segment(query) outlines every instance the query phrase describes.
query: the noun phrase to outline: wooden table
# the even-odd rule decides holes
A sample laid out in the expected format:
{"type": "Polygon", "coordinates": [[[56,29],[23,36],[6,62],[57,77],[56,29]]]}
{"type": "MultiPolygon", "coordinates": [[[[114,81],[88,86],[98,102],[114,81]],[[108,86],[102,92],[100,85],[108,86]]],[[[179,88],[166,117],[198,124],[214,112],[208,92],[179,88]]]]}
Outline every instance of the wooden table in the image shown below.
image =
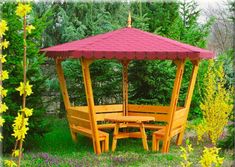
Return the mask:
{"type": "Polygon", "coordinates": [[[112,151],[115,151],[117,142],[117,139],[130,138],[142,138],[142,140],[143,146],[145,150],[148,150],[147,137],[145,130],[144,123],[145,122],[154,121],[155,119],[154,117],[136,116],[117,116],[113,118],[105,118],[106,121],[114,122],[115,124],[114,132],[113,137],[112,147],[112,151]],[[140,130],[140,132],[125,132],[119,133],[119,128],[128,127],[128,123],[134,123],[138,125],[140,130]],[[121,123],[123,125],[120,127],[121,123]]]}

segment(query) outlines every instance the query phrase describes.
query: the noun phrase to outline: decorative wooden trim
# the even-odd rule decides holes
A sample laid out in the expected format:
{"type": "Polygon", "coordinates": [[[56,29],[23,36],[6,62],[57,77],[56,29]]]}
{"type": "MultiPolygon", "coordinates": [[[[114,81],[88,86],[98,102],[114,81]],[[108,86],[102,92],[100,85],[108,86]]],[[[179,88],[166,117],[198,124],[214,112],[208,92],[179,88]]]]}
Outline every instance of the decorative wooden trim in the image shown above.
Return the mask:
{"type": "Polygon", "coordinates": [[[92,136],[93,142],[93,146],[96,154],[100,154],[101,153],[100,140],[99,140],[97,124],[96,119],[96,115],[94,107],[94,99],[93,95],[91,79],[90,74],[89,66],[92,62],[92,60],[88,60],[88,59],[81,58],[82,71],[83,75],[85,90],[86,94],[87,104],[89,109],[89,113],[91,124],[92,136]]]}

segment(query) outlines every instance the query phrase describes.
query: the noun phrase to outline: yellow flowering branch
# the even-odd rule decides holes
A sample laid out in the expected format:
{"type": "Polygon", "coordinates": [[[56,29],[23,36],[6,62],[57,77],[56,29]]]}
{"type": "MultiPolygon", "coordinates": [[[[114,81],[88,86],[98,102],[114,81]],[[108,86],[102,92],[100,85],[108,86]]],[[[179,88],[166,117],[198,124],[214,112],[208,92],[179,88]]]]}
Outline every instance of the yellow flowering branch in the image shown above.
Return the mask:
{"type": "MultiPolygon", "coordinates": [[[[20,82],[20,86],[15,89],[20,92],[20,96],[22,96],[22,107],[17,114],[17,115],[12,126],[13,126],[13,134],[11,134],[15,137],[16,141],[11,160],[5,160],[4,164],[7,166],[11,167],[16,166],[20,167],[21,163],[22,153],[23,142],[27,133],[29,129],[28,117],[32,116],[33,110],[26,107],[26,97],[31,95],[32,93],[32,87],[27,80],[27,64],[26,66],[27,60],[27,45],[26,41],[27,33],[31,33],[33,29],[35,29],[36,28],[32,25],[27,25],[26,15],[31,11],[31,5],[29,4],[19,2],[16,9],[16,15],[17,15],[23,19],[23,82],[20,82]],[[13,157],[18,157],[18,161],[17,164],[13,161],[13,157]]],[[[7,71],[2,71],[0,75],[1,79],[8,78],[8,74],[7,71]]],[[[9,42],[5,40],[0,44],[2,48],[4,48],[8,47],[9,43],[9,42]]],[[[6,61],[5,57],[7,56],[0,54],[0,63],[4,62],[6,61]]],[[[0,93],[1,91],[3,96],[7,95],[6,94],[6,90],[5,92],[1,86],[0,89],[0,93]]],[[[5,111],[8,107],[3,105],[1,105],[1,110],[5,111]]],[[[4,31],[0,31],[0,35],[5,33],[4,31]]],[[[0,119],[0,126],[4,121],[0,119]]]]}
{"type": "Polygon", "coordinates": [[[27,45],[26,41],[27,33],[31,33],[32,30],[35,29],[33,25],[27,25],[26,15],[31,11],[31,7],[30,4],[23,3],[19,3],[16,10],[16,14],[19,16],[23,18],[23,68],[23,82],[21,82],[19,87],[15,89],[20,92],[20,96],[22,96],[22,108],[18,114],[18,115],[15,120],[13,126],[14,131],[13,135],[16,139],[16,142],[18,146],[18,151],[16,148],[14,151],[12,155],[13,156],[17,157],[18,155],[18,164],[16,165],[20,166],[21,162],[22,152],[23,142],[27,133],[28,129],[29,131],[28,124],[28,117],[32,115],[33,109],[30,109],[26,108],[26,97],[32,94],[32,85],[29,84],[29,81],[27,81],[27,45]]]}
{"type": "Polygon", "coordinates": [[[216,148],[216,147],[209,148],[205,147],[203,151],[203,155],[200,158],[202,159],[199,161],[201,166],[204,167],[208,167],[215,166],[217,167],[222,165],[223,163],[224,158],[219,157],[219,152],[220,148],[216,148]]]}
{"type": "MultiPolygon", "coordinates": [[[[203,152],[202,150],[202,155],[201,155],[199,160],[198,160],[201,167],[210,167],[214,166],[217,167],[221,166],[223,163],[224,158],[223,157],[219,157],[219,152],[220,148],[213,147],[211,148],[204,147],[203,152]]],[[[181,163],[180,163],[182,167],[188,167],[195,166],[189,159],[190,155],[194,155],[192,153],[193,149],[191,143],[190,145],[189,140],[186,140],[186,147],[180,147],[181,151],[181,155],[180,156],[182,159],[181,163]]]]}
{"type": "Polygon", "coordinates": [[[184,160],[181,162],[181,166],[184,167],[190,167],[192,164],[193,163],[189,161],[189,156],[192,151],[193,151],[192,144],[191,145],[188,139],[186,141],[186,147],[184,148],[185,147],[180,147],[181,153],[180,157],[184,160]]]}
{"type": "MultiPolygon", "coordinates": [[[[3,98],[7,96],[7,90],[3,88],[3,82],[4,80],[9,78],[8,73],[6,70],[3,70],[3,65],[6,61],[6,55],[2,55],[2,49],[6,49],[9,45],[9,42],[4,39],[3,41],[3,35],[4,37],[5,33],[8,29],[7,22],[5,20],[1,20],[0,23],[0,127],[2,127],[5,121],[3,117],[2,118],[2,113],[7,111],[8,107],[7,107],[6,103],[3,103],[3,98]]],[[[2,133],[3,132],[0,132],[0,140],[1,142],[3,138],[2,133]]]]}

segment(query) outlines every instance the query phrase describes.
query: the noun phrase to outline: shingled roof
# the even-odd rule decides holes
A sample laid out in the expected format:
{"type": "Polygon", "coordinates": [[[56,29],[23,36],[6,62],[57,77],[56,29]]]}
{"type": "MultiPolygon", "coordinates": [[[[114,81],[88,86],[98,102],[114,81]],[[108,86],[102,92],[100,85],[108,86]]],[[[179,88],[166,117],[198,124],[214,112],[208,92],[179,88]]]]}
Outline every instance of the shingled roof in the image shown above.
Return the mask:
{"type": "Polygon", "coordinates": [[[112,59],[128,59],[132,60],[137,59],[166,59],[170,60],[179,59],[185,59],[187,58],[192,60],[201,59],[209,59],[214,57],[214,53],[210,51],[196,47],[186,44],[167,38],[147,32],[134,28],[122,28],[117,30],[103,34],[92,36],[87,38],[58,45],[42,49],[41,52],[45,52],[48,57],[57,58],[55,57],[70,58],[78,58],[82,57],[99,59],[103,58],[112,59]]]}

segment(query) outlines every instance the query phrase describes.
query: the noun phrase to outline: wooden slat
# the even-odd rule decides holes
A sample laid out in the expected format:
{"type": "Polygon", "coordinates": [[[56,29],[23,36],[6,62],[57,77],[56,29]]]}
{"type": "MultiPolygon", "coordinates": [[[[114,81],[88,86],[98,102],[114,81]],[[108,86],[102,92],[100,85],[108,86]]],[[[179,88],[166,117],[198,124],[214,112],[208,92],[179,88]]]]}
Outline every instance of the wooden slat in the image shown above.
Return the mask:
{"type": "Polygon", "coordinates": [[[81,129],[75,126],[71,127],[71,129],[75,132],[77,132],[81,134],[90,138],[92,138],[92,133],[90,129],[85,129],[81,130],[81,129]]]}
{"type": "Polygon", "coordinates": [[[88,106],[75,106],[68,108],[71,110],[77,111],[81,111],[88,112],[88,106]]]}
{"type": "Polygon", "coordinates": [[[129,112],[133,111],[140,112],[154,112],[161,113],[165,113],[169,112],[170,107],[168,106],[159,106],[145,105],[141,105],[129,104],[128,106],[128,110],[129,112]]]}
{"type": "MultiPolygon", "coordinates": [[[[169,109],[169,106],[160,106],[142,105],[137,105],[129,104],[128,106],[130,111],[143,112],[152,112],[163,113],[167,113],[169,109]]],[[[98,105],[94,106],[96,113],[114,112],[118,112],[123,110],[123,105],[121,104],[114,104],[112,105],[98,105]]],[[[84,111],[88,112],[88,106],[75,106],[73,107],[69,107],[70,110],[75,110],[84,111]]],[[[182,108],[184,107],[178,107],[177,110],[182,108]]]]}
{"type": "Polygon", "coordinates": [[[120,122],[118,123],[128,122],[126,123],[131,122],[139,123],[153,121],[156,119],[154,117],[146,116],[115,116],[117,117],[114,117],[110,118],[112,117],[106,118],[105,119],[105,120],[113,122],[120,122]]]}
{"type": "Polygon", "coordinates": [[[107,118],[110,117],[123,116],[123,112],[119,112],[115,113],[108,113],[100,114],[96,114],[96,120],[99,121],[104,121],[106,117],[107,118]]]}
{"type": "Polygon", "coordinates": [[[176,128],[180,126],[183,126],[185,123],[185,118],[183,117],[179,118],[181,119],[173,120],[172,125],[172,129],[176,128]]]}
{"type": "Polygon", "coordinates": [[[121,104],[116,104],[114,105],[101,105],[95,106],[95,109],[96,113],[105,113],[108,112],[106,113],[111,112],[116,112],[123,111],[123,105],[121,104]]]}
{"type": "MultiPolygon", "coordinates": [[[[84,128],[79,126],[71,126],[71,129],[76,132],[80,133],[88,137],[92,138],[92,133],[91,129],[84,128]]],[[[98,131],[99,138],[106,137],[110,136],[109,135],[109,134],[102,131],[98,131]]]]}
{"type": "Polygon", "coordinates": [[[158,114],[144,113],[130,112],[130,110],[128,115],[131,116],[145,116],[154,117],[155,119],[155,121],[163,122],[167,122],[169,119],[168,115],[166,114],[158,114]]]}
{"type": "Polygon", "coordinates": [[[124,133],[119,133],[116,135],[115,136],[116,140],[117,139],[129,138],[129,133],[126,133],[122,132],[124,133]]]}
{"type": "MultiPolygon", "coordinates": [[[[166,127],[162,125],[152,124],[144,124],[145,129],[152,129],[156,130],[157,129],[162,129],[166,127]]],[[[133,123],[128,123],[129,124],[126,126],[131,127],[139,128],[139,124],[133,123]]]]}
{"type": "Polygon", "coordinates": [[[179,119],[183,117],[185,118],[187,116],[186,109],[187,108],[184,108],[177,110],[174,115],[174,119],[172,120],[176,120],[179,119]]]}
{"type": "MultiPolygon", "coordinates": [[[[154,124],[144,124],[145,128],[147,129],[151,129],[155,130],[164,128],[166,126],[154,124]]],[[[113,129],[115,126],[115,124],[99,124],[98,127],[98,129],[113,129]]],[[[121,128],[126,127],[128,127],[139,128],[139,124],[133,123],[129,123],[127,124],[120,124],[120,126],[121,128]]]]}
{"type": "Polygon", "coordinates": [[[69,123],[70,125],[74,125],[83,127],[87,128],[91,128],[91,125],[89,120],[83,119],[76,117],[71,116],[67,116],[68,118],[69,123]]]}
{"type": "Polygon", "coordinates": [[[142,138],[141,133],[142,132],[131,132],[130,134],[129,132],[129,137],[132,138],[142,138]]]}
{"type": "Polygon", "coordinates": [[[68,109],[67,113],[69,117],[70,116],[77,117],[82,119],[89,120],[90,120],[89,117],[89,113],[87,112],[75,110],[68,109]]]}
{"type": "MultiPolygon", "coordinates": [[[[116,112],[123,111],[123,105],[121,104],[116,104],[112,105],[98,105],[94,106],[94,109],[96,113],[104,113],[108,112],[106,113],[116,112]]],[[[88,111],[88,106],[77,106],[73,107],[70,107],[70,109],[78,110],[83,111],[89,112],[88,111]]]]}
{"type": "Polygon", "coordinates": [[[98,125],[98,129],[111,129],[115,127],[115,124],[98,124],[97,127],[98,125]]]}
{"type": "Polygon", "coordinates": [[[183,129],[182,125],[181,127],[179,127],[175,129],[172,130],[170,136],[172,137],[180,133],[180,131],[181,133],[183,129]]]}

